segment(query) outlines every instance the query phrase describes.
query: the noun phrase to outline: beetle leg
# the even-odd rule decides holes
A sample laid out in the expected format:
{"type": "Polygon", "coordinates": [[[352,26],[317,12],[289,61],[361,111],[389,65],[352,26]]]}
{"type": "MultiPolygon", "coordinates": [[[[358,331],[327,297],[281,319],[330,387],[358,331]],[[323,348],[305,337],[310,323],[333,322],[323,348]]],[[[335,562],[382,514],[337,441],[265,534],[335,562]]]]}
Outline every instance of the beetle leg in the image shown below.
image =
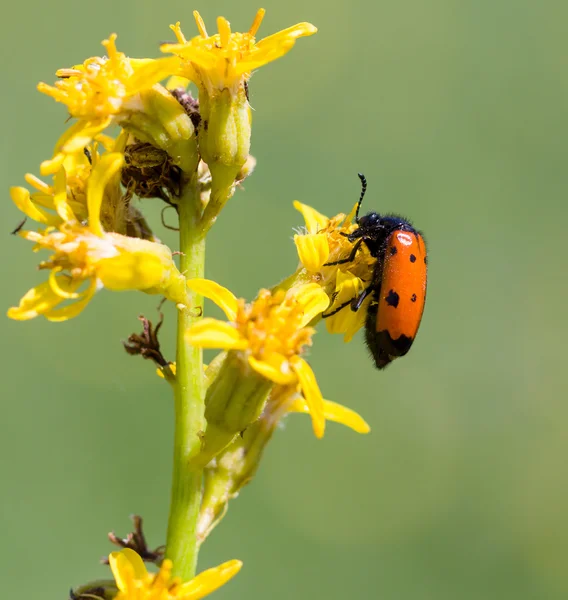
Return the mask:
{"type": "Polygon", "coordinates": [[[322,318],[326,318],[330,317],[334,315],[344,308],[351,304],[353,300],[347,300],[349,301],[343,303],[338,307],[332,311],[326,314],[322,313],[322,318]]]}
{"type": "Polygon", "coordinates": [[[370,284],[370,286],[366,288],[357,296],[350,301],[351,309],[354,313],[355,312],[360,309],[361,306],[366,297],[373,291],[374,286],[370,284]]]}
{"type": "Polygon", "coordinates": [[[360,237],[354,245],[350,254],[346,259],[342,259],[337,261],[326,263],[322,266],[333,266],[337,265],[344,264],[351,262],[355,259],[356,254],[364,239],[360,237]]]}

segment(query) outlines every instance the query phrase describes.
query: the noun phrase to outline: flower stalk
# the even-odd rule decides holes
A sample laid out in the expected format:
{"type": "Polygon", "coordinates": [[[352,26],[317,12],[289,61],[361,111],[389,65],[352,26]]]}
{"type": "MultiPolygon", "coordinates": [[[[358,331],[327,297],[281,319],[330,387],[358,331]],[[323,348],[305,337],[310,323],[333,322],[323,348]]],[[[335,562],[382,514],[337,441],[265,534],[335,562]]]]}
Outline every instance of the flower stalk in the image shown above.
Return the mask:
{"type": "MultiPolygon", "coordinates": [[[[204,408],[204,384],[202,350],[187,343],[186,330],[202,318],[202,298],[198,292],[188,289],[186,303],[178,306],[176,372],[174,387],[175,424],[174,443],[173,476],[166,548],[166,557],[172,560],[174,567],[174,575],[188,581],[195,575],[198,547],[196,536],[202,491],[202,469],[192,466],[192,459],[201,451],[201,438],[205,429],[204,408]]],[[[201,226],[199,193],[196,175],[187,182],[179,204],[180,240],[180,270],[186,278],[203,277],[205,254],[205,235],[201,226]]]]}

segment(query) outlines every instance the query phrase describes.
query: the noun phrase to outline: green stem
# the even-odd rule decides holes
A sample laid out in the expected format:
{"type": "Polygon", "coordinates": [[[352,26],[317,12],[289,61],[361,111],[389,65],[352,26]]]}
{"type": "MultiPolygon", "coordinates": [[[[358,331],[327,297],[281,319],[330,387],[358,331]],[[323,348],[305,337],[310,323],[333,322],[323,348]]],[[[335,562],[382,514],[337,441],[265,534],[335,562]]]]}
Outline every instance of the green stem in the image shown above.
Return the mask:
{"type": "MultiPolygon", "coordinates": [[[[166,557],[173,561],[173,574],[187,581],[195,575],[198,551],[196,533],[201,502],[203,473],[200,469],[190,468],[190,460],[201,451],[201,435],[205,429],[204,410],[204,386],[202,350],[188,344],[184,334],[190,326],[202,317],[202,298],[188,289],[188,299],[184,307],[178,305],[176,376],[174,385],[175,421],[173,476],[166,548],[166,557]]],[[[187,185],[179,204],[180,242],[180,264],[182,273],[188,278],[204,277],[205,237],[200,221],[200,203],[196,180],[192,179],[187,185]]]]}

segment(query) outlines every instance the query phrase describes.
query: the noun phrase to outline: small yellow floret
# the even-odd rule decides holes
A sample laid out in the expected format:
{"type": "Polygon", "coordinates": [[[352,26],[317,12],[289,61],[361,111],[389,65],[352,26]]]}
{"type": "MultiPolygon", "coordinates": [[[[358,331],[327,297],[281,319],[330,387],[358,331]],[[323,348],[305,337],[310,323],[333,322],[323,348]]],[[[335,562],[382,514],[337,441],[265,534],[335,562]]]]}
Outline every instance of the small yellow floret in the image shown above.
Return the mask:
{"type": "Polygon", "coordinates": [[[118,552],[114,552],[109,555],[109,563],[119,591],[114,600],[198,600],[210,594],[222,586],[238,573],[243,563],[238,560],[231,560],[201,573],[189,581],[184,583],[179,577],[172,577],[172,561],[168,559],[164,560],[159,572],[154,574],[148,572],[144,563],[138,554],[130,549],[124,549],[118,552]]]}
{"type": "Polygon", "coordinates": [[[248,365],[262,376],[280,386],[299,385],[310,408],[315,434],[322,437],[325,427],[325,420],[323,412],[323,399],[313,371],[301,355],[311,344],[314,331],[308,324],[326,309],[329,303],[326,293],[315,283],[299,286],[286,291],[280,290],[273,293],[267,290],[261,290],[256,300],[251,303],[236,299],[228,290],[211,281],[198,279],[187,282],[189,287],[217,303],[226,312],[229,322],[207,318],[193,325],[187,333],[187,339],[191,344],[205,348],[214,348],[237,351],[248,365]]]}
{"type": "Polygon", "coordinates": [[[42,82],[37,87],[39,91],[66,105],[71,116],[79,121],[69,128],[57,143],[53,159],[42,164],[42,174],[46,175],[56,172],[67,154],[80,150],[112,123],[117,122],[141,108],[140,94],[146,90],[150,90],[157,82],[168,77],[177,66],[174,59],[140,60],[130,59],[116,48],[116,34],[112,34],[103,44],[107,52],[107,57],[91,57],[82,64],[70,68],[57,70],[57,74],[61,79],[52,86],[42,82]]]}
{"type": "MultiPolygon", "coordinates": [[[[353,246],[346,236],[357,227],[352,221],[355,214],[356,204],[349,215],[339,214],[331,218],[326,217],[308,205],[295,201],[294,206],[304,217],[306,231],[294,236],[294,240],[302,266],[319,284],[329,295],[332,301],[327,312],[332,314],[336,308],[355,297],[370,284],[376,259],[372,257],[364,244],[358,250],[352,261],[338,265],[330,264],[350,256],[353,246]]],[[[326,319],[326,325],[329,333],[343,333],[345,341],[350,341],[355,333],[364,325],[366,310],[371,300],[370,295],[356,313],[347,307],[326,319]]]]}
{"type": "Polygon", "coordinates": [[[234,94],[243,82],[248,79],[252,71],[286,54],[294,45],[297,38],[311,35],[317,32],[317,28],[309,23],[300,23],[265,38],[256,43],[255,37],[266,11],[260,8],[248,32],[232,32],[229,21],[222,16],[217,19],[218,33],[209,37],[200,13],[194,10],[194,16],[200,35],[186,41],[179,22],[171,26],[177,38],[177,44],[164,44],[161,51],[173,53],[183,59],[179,74],[191,80],[197,85],[206,89],[209,95],[213,95],[215,90],[229,89],[234,94]]]}
{"type": "Polygon", "coordinates": [[[45,249],[52,252],[51,256],[39,265],[40,269],[50,270],[48,281],[29,290],[21,300],[19,306],[10,308],[7,316],[17,320],[26,320],[42,315],[52,321],[66,320],[80,314],[98,289],[105,287],[114,290],[136,289],[151,293],[160,293],[178,303],[186,298],[184,279],[177,269],[170,250],[162,244],[105,231],[100,220],[101,206],[113,180],[118,187],[117,175],[123,165],[123,154],[114,152],[105,154],[90,173],[85,193],[86,211],[89,221],[79,220],[73,209],[73,201],[68,196],[65,168],[61,167],[54,179],[54,187],[44,190],[56,214],[39,210],[40,197],[33,198],[22,188],[12,189],[12,196],[17,205],[28,216],[49,226],[42,231],[19,231],[20,236],[35,243],[35,250],[45,249]],[[71,303],[60,307],[68,299],[71,303]]]}

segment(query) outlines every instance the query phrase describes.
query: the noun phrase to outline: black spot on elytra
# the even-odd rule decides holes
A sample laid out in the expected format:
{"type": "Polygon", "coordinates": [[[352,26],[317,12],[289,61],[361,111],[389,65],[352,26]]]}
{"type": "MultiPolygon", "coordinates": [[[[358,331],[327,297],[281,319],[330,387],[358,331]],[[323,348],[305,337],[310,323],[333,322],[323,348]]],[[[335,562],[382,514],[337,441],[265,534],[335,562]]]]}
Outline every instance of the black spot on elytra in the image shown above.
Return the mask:
{"type": "Polygon", "coordinates": [[[416,294],[412,294],[411,299],[412,302],[416,302],[417,298],[417,295],[416,294]]]}
{"type": "Polygon", "coordinates": [[[391,289],[388,293],[385,299],[386,303],[390,306],[397,308],[399,303],[399,295],[395,291],[391,289]]]}
{"type": "Polygon", "coordinates": [[[413,254],[411,254],[410,257],[410,262],[412,263],[416,262],[416,256],[413,254]]]}
{"type": "Polygon", "coordinates": [[[390,255],[393,256],[397,253],[397,248],[395,246],[391,246],[393,247],[390,247],[390,255]]]}
{"type": "Polygon", "coordinates": [[[208,129],[208,121],[206,120],[204,120],[203,125],[205,131],[209,130],[208,129]]]}
{"type": "Polygon", "coordinates": [[[424,262],[427,266],[428,263],[428,260],[426,255],[424,258],[424,262]]]}

